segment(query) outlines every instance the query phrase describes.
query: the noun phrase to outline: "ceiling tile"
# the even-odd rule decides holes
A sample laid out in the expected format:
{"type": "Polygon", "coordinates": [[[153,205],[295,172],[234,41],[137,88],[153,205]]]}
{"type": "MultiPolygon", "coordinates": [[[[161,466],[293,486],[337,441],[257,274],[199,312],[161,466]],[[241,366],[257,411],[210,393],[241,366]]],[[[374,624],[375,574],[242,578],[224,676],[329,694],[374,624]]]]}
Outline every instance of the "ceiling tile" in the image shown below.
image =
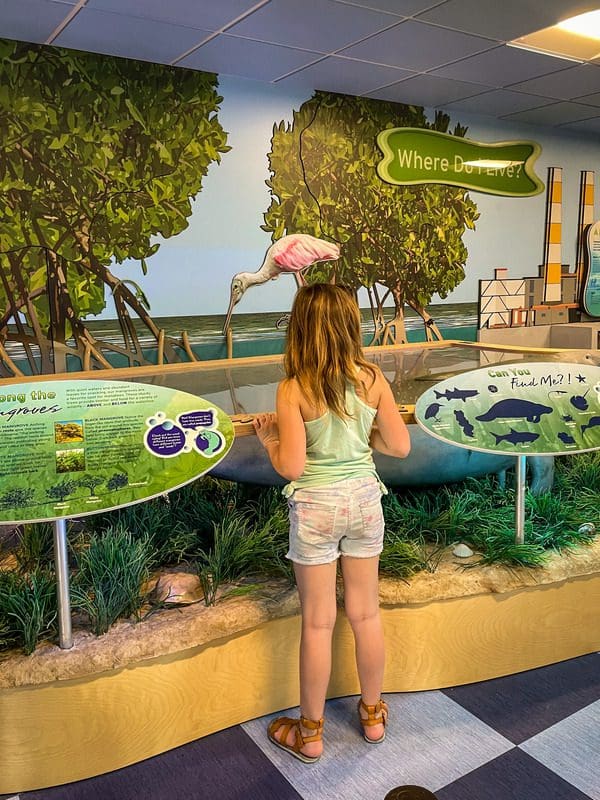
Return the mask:
{"type": "Polygon", "coordinates": [[[514,113],[550,104],[554,101],[547,98],[539,97],[501,89],[497,89],[470,98],[452,102],[448,106],[450,110],[455,109],[476,114],[490,115],[496,117],[500,115],[514,113]]]}
{"type": "Polygon", "coordinates": [[[562,102],[558,102],[539,108],[524,111],[508,115],[502,115],[502,118],[512,121],[516,121],[551,126],[555,126],[588,118],[594,117],[596,112],[593,107],[576,103],[562,102]]]}
{"type": "Polygon", "coordinates": [[[277,84],[295,88],[318,89],[346,94],[362,95],[382,85],[408,77],[415,74],[409,71],[378,65],[373,65],[353,60],[334,56],[330,56],[319,62],[281,80],[277,84]]]}
{"type": "Polygon", "coordinates": [[[195,50],[190,55],[178,62],[178,66],[266,81],[270,81],[324,57],[320,54],[221,34],[195,50]]]}
{"type": "Polygon", "coordinates": [[[370,92],[369,96],[377,99],[407,103],[425,106],[444,106],[449,102],[485,91],[486,87],[471,83],[467,83],[434,77],[429,75],[418,75],[407,80],[370,92]]]}
{"type": "Polygon", "coordinates": [[[345,5],[352,5],[381,11],[385,11],[402,16],[411,16],[435,5],[440,0],[334,0],[345,5]]]}
{"type": "Polygon", "coordinates": [[[2,0],[0,18],[0,36],[5,38],[38,43],[45,42],[53,32],[72,10],[70,5],[49,0],[2,0]]]}
{"type": "Polygon", "coordinates": [[[54,41],[53,45],[161,63],[169,63],[208,36],[210,32],[165,23],[109,13],[83,8],[54,41]]]}
{"type": "Polygon", "coordinates": [[[568,100],[600,91],[600,67],[593,65],[579,65],[572,66],[557,73],[512,84],[511,89],[549,97],[557,99],[568,100]]]}
{"type": "Polygon", "coordinates": [[[600,133],[600,116],[586,120],[569,123],[561,127],[569,130],[593,133],[600,133]]]}
{"type": "MultiPolygon", "coordinates": [[[[570,64],[564,60],[545,55],[503,45],[446,66],[434,71],[434,74],[459,80],[476,80],[481,83],[498,88],[502,88],[519,80],[525,76],[534,77],[555,71],[563,70],[570,64]]],[[[533,94],[543,94],[543,92],[532,91],[533,94]]]]}
{"type": "Polygon", "coordinates": [[[101,11],[105,11],[171,23],[187,27],[192,27],[212,31],[216,31],[257,5],[260,0],[218,0],[218,2],[200,2],[196,0],[170,0],[166,2],[162,0],[88,0],[86,8],[101,11]]]}
{"type": "Polygon", "coordinates": [[[590,105],[596,107],[600,107],[600,92],[595,93],[576,98],[577,101],[581,103],[586,105],[590,105]]]}
{"type": "Polygon", "coordinates": [[[396,23],[397,17],[378,11],[340,4],[331,0],[303,0],[300,8],[297,0],[278,0],[264,6],[231,28],[229,33],[268,42],[326,53],[330,53],[396,23]]]}
{"type": "Polygon", "coordinates": [[[401,23],[390,29],[344,50],[342,54],[367,61],[417,70],[426,70],[489,48],[494,44],[489,40],[450,31],[434,26],[409,20],[401,23]]]}
{"type": "Polygon", "coordinates": [[[545,0],[501,0],[446,0],[448,1],[420,15],[419,19],[462,31],[504,40],[510,40],[554,24],[575,14],[582,13],[598,6],[597,0],[545,0]]]}

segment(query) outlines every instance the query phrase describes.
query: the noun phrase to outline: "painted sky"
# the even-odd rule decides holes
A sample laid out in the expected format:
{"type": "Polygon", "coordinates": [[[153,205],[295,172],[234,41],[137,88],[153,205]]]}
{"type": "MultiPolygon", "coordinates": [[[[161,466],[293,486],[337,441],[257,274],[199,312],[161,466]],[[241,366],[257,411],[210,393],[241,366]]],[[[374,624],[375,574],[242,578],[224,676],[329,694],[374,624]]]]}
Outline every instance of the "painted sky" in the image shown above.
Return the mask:
{"type": "MultiPolygon", "coordinates": [[[[260,229],[270,198],[265,182],[269,176],[267,154],[274,124],[284,120],[291,122],[292,114],[309,96],[262,83],[222,77],[218,86],[223,99],[218,117],[227,133],[231,151],[224,155],[220,165],[212,165],[196,200],[188,229],[176,237],[162,241],[158,253],[148,260],[148,275],[143,277],[138,264],[114,266],[116,275],[137,280],[150,300],[152,316],[226,314],[231,278],[237,271],[258,269],[270,242],[270,235],[260,229]]],[[[542,258],[545,204],[545,193],[531,198],[509,198],[471,192],[480,213],[475,232],[467,231],[463,239],[469,252],[465,280],[446,300],[456,303],[477,301],[479,279],[491,279],[495,267],[507,267],[510,277],[535,276],[542,258]]],[[[523,125],[516,126],[482,117],[469,117],[451,112],[451,121],[469,125],[467,138],[489,143],[518,139],[536,140],[543,147],[535,170],[545,185],[548,167],[563,167],[563,263],[574,263],[580,170],[594,169],[600,156],[600,146],[590,138],[554,129],[523,125]]],[[[289,310],[295,289],[294,278],[285,275],[273,282],[249,289],[237,307],[237,313],[289,310]]],[[[109,307],[101,317],[115,317],[114,311],[109,307]]],[[[360,305],[369,305],[365,295],[360,305]]],[[[435,110],[428,110],[431,119],[435,110]]]]}

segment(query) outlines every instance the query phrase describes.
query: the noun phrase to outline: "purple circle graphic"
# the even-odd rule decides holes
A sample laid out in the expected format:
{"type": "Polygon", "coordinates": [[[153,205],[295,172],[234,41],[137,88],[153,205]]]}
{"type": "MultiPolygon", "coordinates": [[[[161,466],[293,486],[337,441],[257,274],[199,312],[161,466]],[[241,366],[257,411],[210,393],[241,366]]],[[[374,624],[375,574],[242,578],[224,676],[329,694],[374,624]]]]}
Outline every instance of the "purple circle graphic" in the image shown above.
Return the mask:
{"type": "Polygon", "coordinates": [[[181,451],[185,443],[185,435],[181,429],[171,423],[167,423],[153,427],[148,431],[147,442],[148,447],[155,455],[164,457],[175,455],[181,451]]]}

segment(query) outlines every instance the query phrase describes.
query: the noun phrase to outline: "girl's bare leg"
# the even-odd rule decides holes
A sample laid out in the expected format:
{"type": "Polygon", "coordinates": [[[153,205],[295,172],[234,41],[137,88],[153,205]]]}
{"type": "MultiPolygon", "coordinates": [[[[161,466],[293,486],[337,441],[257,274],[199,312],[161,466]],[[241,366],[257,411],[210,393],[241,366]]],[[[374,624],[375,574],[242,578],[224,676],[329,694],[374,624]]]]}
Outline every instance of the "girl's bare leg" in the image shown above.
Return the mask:
{"type": "MultiPolygon", "coordinates": [[[[346,613],[354,634],[357,667],[362,697],[365,704],[374,705],[380,700],[382,690],[385,659],[384,640],[379,608],[379,584],[378,573],[379,557],[361,558],[343,556],[341,560],[342,572],[344,580],[344,601],[346,613]]],[[[383,724],[369,727],[369,738],[378,739],[383,733],[383,724]]]]}
{"type": "MultiPolygon", "coordinates": [[[[328,564],[307,566],[294,563],[295,575],[301,602],[302,618],[299,665],[300,669],[300,712],[306,719],[317,720],[323,716],[325,700],[331,669],[331,649],[332,635],[336,617],[336,574],[337,560],[328,564]]],[[[315,756],[322,752],[322,742],[309,742],[301,749],[306,755],[315,756]]],[[[294,739],[291,731],[286,742],[290,745],[294,739]]],[[[313,731],[303,729],[303,735],[310,735],[313,731]]]]}

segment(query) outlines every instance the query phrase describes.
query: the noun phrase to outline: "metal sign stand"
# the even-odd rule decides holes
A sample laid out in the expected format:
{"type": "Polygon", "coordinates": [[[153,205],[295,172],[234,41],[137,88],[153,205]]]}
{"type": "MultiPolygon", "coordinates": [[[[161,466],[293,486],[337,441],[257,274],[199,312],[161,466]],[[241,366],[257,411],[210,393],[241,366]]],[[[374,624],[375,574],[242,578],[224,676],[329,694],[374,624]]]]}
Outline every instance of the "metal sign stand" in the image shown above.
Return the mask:
{"type": "Polygon", "coordinates": [[[518,455],[516,458],[516,475],[515,498],[515,544],[524,544],[525,501],[526,479],[526,455],[518,455]]]}
{"type": "Polygon", "coordinates": [[[69,584],[69,577],[67,543],[66,531],[67,527],[65,518],[57,518],[53,524],[54,553],[57,583],[59,645],[61,649],[72,649],[73,643],[69,584]]]}

